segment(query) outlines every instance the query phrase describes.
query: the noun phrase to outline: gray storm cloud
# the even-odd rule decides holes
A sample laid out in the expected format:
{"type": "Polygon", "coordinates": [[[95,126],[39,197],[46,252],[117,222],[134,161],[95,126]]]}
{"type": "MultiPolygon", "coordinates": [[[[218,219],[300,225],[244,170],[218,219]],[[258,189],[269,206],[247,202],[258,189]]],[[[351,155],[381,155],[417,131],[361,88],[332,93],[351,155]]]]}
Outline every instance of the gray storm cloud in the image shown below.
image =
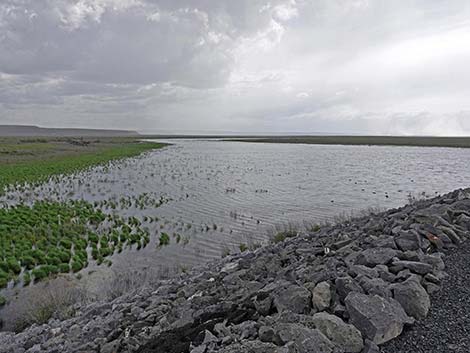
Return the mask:
{"type": "Polygon", "coordinates": [[[46,126],[74,126],[130,128],[153,133],[161,131],[266,132],[330,132],[344,133],[461,135],[470,133],[470,44],[470,2],[463,0],[438,1],[434,0],[275,0],[5,0],[0,3],[0,124],[36,124],[46,126]]]}

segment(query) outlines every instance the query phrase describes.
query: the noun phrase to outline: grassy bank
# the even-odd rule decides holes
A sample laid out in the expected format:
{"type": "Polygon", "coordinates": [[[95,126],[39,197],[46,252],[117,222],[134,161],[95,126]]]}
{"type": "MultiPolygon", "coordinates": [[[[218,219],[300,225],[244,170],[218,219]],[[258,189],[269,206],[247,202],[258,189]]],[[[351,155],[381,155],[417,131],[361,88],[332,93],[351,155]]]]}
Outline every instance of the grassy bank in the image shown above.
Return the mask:
{"type": "Polygon", "coordinates": [[[242,137],[230,138],[230,141],[255,142],[262,143],[285,143],[308,144],[337,145],[362,145],[397,146],[441,147],[451,147],[470,148],[470,137],[423,137],[383,136],[275,136],[269,137],[242,137]]]}
{"type": "Polygon", "coordinates": [[[0,140],[0,193],[8,184],[42,181],[53,175],[72,173],[96,165],[123,158],[133,157],[151,149],[162,148],[164,144],[149,142],[140,142],[133,139],[124,138],[80,139],[13,139],[5,138],[0,140]]]}

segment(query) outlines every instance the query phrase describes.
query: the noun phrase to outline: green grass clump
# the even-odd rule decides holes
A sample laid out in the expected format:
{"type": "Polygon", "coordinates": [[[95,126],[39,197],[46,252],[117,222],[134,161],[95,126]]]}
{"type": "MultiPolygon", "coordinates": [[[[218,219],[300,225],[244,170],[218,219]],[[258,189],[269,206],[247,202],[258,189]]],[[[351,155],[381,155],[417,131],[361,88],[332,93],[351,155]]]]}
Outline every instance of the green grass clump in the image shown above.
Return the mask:
{"type": "Polygon", "coordinates": [[[6,298],[0,295],[0,307],[5,305],[7,301],[6,302],[6,298]]]}
{"type": "MultiPolygon", "coordinates": [[[[76,151],[72,154],[65,154],[55,153],[40,155],[40,158],[22,159],[18,159],[12,158],[12,160],[1,164],[0,173],[0,195],[5,187],[12,184],[17,184],[32,183],[44,181],[53,175],[68,174],[80,171],[89,167],[105,163],[112,160],[133,157],[149,150],[163,147],[165,145],[151,142],[133,142],[117,143],[108,145],[97,149],[84,150],[76,151]]],[[[26,146],[31,148],[31,153],[37,153],[36,147],[26,146]]],[[[0,149],[6,145],[0,144],[0,149]]]]}
{"type": "MultiPolygon", "coordinates": [[[[24,283],[36,282],[59,273],[77,272],[88,265],[88,256],[87,249],[91,249],[92,258],[99,264],[103,263],[104,259],[114,254],[116,250],[121,251],[124,245],[137,244],[138,249],[145,246],[149,243],[149,232],[140,227],[140,223],[131,218],[132,227],[128,225],[126,219],[115,216],[111,222],[102,211],[85,201],[54,202],[50,201],[38,201],[31,206],[22,204],[14,206],[0,208],[0,289],[6,287],[10,281],[20,282],[22,277],[24,283]]],[[[106,262],[107,266],[112,262],[106,262]]]]}
{"type": "Polygon", "coordinates": [[[281,233],[277,233],[274,237],[273,241],[275,242],[273,243],[278,243],[284,241],[286,239],[286,235],[284,233],[280,232],[281,233]]]}
{"type": "Polygon", "coordinates": [[[164,246],[169,245],[170,241],[170,238],[168,234],[166,233],[161,233],[160,237],[159,238],[159,244],[160,246],[164,246]]]}
{"type": "Polygon", "coordinates": [[[248,250],[248,248],[247,244],[243,243],[242,242],[239,246],[240,252],[244,252],[248,250]]]}

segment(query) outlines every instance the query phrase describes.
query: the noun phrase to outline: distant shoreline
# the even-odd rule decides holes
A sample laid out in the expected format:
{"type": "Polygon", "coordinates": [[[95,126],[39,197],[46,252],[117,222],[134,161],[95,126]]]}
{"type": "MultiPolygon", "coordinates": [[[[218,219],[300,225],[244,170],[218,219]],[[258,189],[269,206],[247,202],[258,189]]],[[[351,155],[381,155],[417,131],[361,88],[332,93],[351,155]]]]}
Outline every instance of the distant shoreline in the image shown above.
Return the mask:
{"type": "Polygon", "coordinates": [[[400,146],[423,147],[436,147],[459,148],[470,148],[470,137],[418,137],[412,136],[408,137],[396,136],[278,136],[272,137],[252,137],[254,138],[244,137],[224,138],[224,141],[232,141],[258,143],[278,143],[301,144],[337,145],[364,145],[387,146],[400,146]]]}
{"type": "Polygon", "coordinates": [[[0,125],[0,137],[4,138],[27,137],[54,137],[58,138],[69,137],[138,137],[140,134],[135,131],[129,130],[102,129],[80,128],[48,128],[31,125],[0,125]]]}

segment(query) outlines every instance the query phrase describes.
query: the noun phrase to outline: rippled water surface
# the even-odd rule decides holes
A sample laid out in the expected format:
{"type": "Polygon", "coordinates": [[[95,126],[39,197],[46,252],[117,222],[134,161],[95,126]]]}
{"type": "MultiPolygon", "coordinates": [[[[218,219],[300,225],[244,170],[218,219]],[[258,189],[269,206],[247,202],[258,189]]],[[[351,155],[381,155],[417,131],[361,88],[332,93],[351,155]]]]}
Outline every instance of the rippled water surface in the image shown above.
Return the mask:
{"type": "Polygon", "coordinates": [[[119,201],[130,196],[156,198],[164,197],[170,201],[159,207],[150,205],[112,209],[103,205],[104,212],[138,216],[143,221],[145,216],[159,218],[154,222],[144,222],[156,239],[161,232],[167,232],[173,240],[168,247],[158,248],[155,240],[144,250],[131,250],[112,256],[115,265],[136,266],[191,266],[220,256],[225,253],[238,251],[239,243],[250,245],[266,242],[273,227],[288,223],[322,222],[342,213],[348,213],[374,207],[386,208],[404,205],[410,192],[414,194],[425,192],[429,195],[447,192],[460,187],[468,187],[470,179],[470,149],[402,147],[301,145],[289,144],[261,144],[237,142],[173,140],[171,146],[107,167],[98,167],[86,172],[62,178],[25,192],[11,192],[2,198],[7,204],[44,198],[58,199],[83,198],[92,202],[107,200],[119,201]]]}

